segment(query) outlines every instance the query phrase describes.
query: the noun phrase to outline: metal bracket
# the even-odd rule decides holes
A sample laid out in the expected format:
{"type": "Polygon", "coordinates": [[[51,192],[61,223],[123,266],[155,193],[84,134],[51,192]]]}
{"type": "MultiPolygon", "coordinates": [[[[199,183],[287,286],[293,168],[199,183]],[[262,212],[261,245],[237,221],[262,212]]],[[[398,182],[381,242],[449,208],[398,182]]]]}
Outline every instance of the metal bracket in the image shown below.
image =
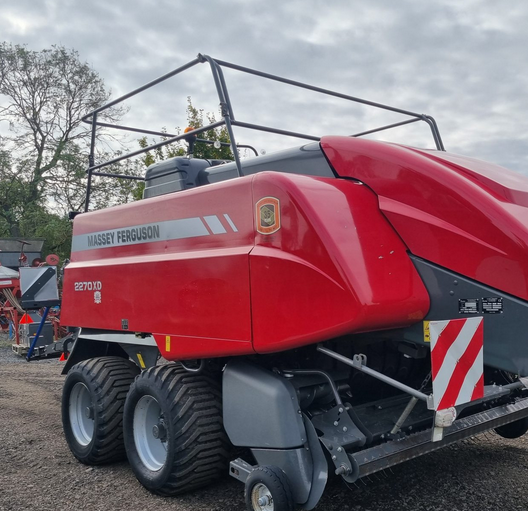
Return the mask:
{"type": "Polygon", "coordinates": [[[311,421],[314,427],[324,434],[318,438],[328,451],[335,466],[337,475],[341,475],[348,481],[350,476],[350,482],[356,479],[355,468],[351,463],[345,448],[362,447],[366,442],[366,437],[353,422],[348,413],[344,405],[338,405],[322,414],[314,416],[311,421]]]}
{"type": "Polygon", "coordinates": [[[159,357],[159,349],[155,346],[149,346],[129,344],[121,344],[121,347],[128,355],[142,370],[148,368],[155,366],[159,357]]]}
{"type": "Polygon", "coordinates": [[[229,473],[230,475],[243,483],[245,483],[248,477],[251,472],[255,467],[246,462],[242,458],[238,458],[235,460],[230,462],[229,473]]]}

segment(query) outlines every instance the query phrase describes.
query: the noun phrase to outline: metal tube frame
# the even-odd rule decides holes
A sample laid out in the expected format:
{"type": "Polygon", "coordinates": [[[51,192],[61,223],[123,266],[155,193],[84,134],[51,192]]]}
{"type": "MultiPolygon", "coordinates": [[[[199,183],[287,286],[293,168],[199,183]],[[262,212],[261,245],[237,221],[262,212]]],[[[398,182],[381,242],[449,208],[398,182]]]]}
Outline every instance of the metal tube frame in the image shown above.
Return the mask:
{"type": "Polygon", "coordinates": [[[355,355],[353,359],[344,356],[320,345],[317,345],[317,350],[322,353],[366,374],[367,374],[410,395],[422,401],[426,402],[428,409],[434,409],[433,396],[431,395],[427,395],[419,391],[370,368],[366,364],[366,357],[363,355],[355,355]]]}
{"type": "MultiPolygon", "coordinates": [[[[89,208],[92,176],[118,177],[124,179],[132,179],[141,180],[141,178],[119,174],[93,172],[100,168],[117,163],[123,160],[175,142],[191,135],[210,130],[225,124],[239,177],[242,171],[238,148],[247,147],[236,143],[233,126],[304,139],[318,141],[321,137],[248,123],[236,120],[222,68],[226,68],[330,96],[411,117],[410,119],[354,134],[349,136],[357,137],[382,131],[421,121],[426,123],[430,128],[436,148],[441,151],[445,150],[436,121],[431,116],[389,106],[384,104],[371,101],[274,75],[213,58],[207,55],[198,54],[197,58],[158,78],[100,107],[84,116],[82,121],[91,125],[92,129],[89,160],[87,171],[88,180],[85,207],[86,212],[89,208]],[[210,67],[220,104],[222,120],[178,136],[157,131],[103,122],[98,121],[98,114],[140,93],[201,63],[208,63],[210,67]],[[98,127],[102,127],[150,135],[170,137],[163,141],[99,164],[95,166],[95,151],[96,131],[98,127]]],[[[254,148],[250,147],[255,152],[254,148]]]]}

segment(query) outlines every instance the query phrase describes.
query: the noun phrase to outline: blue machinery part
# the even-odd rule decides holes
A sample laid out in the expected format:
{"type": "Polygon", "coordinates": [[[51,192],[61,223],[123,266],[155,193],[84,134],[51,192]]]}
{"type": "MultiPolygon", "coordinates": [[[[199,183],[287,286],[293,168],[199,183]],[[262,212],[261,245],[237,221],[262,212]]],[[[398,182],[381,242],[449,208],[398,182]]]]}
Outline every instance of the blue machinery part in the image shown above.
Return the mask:
{"type": "Polygon", "coordinates": [[[34,349],[39,338],[47,317],[50,307],[46,307],[38,328],[34,338],[32,342],[26,357],[26,360],[29,362],[33,353],[34,349]]]}

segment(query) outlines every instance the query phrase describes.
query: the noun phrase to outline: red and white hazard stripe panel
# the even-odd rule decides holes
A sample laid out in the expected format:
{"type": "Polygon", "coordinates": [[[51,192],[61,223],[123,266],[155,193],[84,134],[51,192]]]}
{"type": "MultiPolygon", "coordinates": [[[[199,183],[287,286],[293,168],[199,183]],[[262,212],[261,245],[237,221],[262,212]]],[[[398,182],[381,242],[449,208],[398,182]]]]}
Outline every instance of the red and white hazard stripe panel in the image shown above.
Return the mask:
{"type": "Polygon", "coordinates": [[[434,409],[441,410],[483,397],[484,390],[483,379],[483,317],[473,317],[461,319],[428,322],[428,327],[431,345],[431,355],[434,409]]]}

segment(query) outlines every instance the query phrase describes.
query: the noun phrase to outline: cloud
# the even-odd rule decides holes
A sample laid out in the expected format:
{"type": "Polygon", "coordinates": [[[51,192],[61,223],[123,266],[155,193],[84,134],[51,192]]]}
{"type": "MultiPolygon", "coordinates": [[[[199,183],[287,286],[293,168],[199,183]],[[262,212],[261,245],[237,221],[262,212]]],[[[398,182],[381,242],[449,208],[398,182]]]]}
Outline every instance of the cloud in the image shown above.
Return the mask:
{"type": "MultiPolygon", "coordinates": [[[[181,0],[93,1],[82,3],[71,0],[19,0],[1,8],[0,19],[5,41],[27,44],[36,51],[57,43],[74,48],[98,71],[116,97],[193,59],[199,51],[217,58],[417,112],[431,114],[437,119],[447,150],[489,160],[528,174],[528,122],[524,113],[528,104],[528,72],[525,68],[528,49],[528,5],[520,2],[504,4],[488,0],[377,1],[267,0],[226,0],[192,3],[181,0]]],[[[244,120],[318,134],[352,133],[372,127],[375,123],[394,122],[394,116],[330,101],[326,104],[312,94],[226,72],[237,116],[244,120]]],[[[187,74],[185,80],[174,79],[146,95],[143,103],[138,99],[131,101],[130,122],[154,129],[166,126],[169,130],[185,123],[186,96],[191,95],[195,105],[214,112],[218,107],[207,66],[201,65],[187,74]]],[[[426,125],[396,131],[391,140],[416,145],[432,145],[426,125]]],[[[270,151],[274,146],[295,145],[297,141],[268,141],[255,133],[237,134],[241,141],[254,142],[270,151]]]]}

